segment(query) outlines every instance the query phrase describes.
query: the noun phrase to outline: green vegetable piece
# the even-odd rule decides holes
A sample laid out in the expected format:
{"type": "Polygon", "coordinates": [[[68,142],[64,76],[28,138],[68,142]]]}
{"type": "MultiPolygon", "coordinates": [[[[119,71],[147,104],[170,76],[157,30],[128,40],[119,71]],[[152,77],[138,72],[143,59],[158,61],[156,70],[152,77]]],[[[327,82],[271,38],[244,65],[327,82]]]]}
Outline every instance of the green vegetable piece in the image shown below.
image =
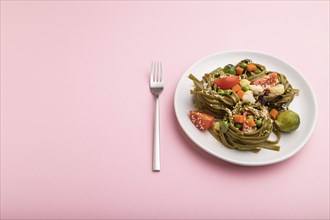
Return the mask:
{"type": "Polygon", "coordinates": [[[228,89],[223,92],[227,95],[230,95],[232,92],[232,90],[228,89]]]}
{"type": "Polygon", "coordinates": [[[248,120],[250,118],[254,119],[254,116],[252,115],[247,116],[248,120]]]}
{"type": "Polygon", "coordinates": [[[244,62],[243,61],[240,65],[244,70],[247,66],[248,65],[244,62]]]}
{"type": "Polygon", "coordinates": [[[243,86],[242,89],[244,92],[248,91],[249,90],[249,86],[243,86]]]}
{"type": "Polygon", "coordinates": [[[280,131],[285,132],[291,132],[295,130],[299,127],[300,123],[300,118],[298,114],[291,110],[287,110],[283,112],[280,112],[275,121],[275,124],[279,127],[280,131]]]}
{"type": "Polygon", "coordinates": [[[242,126],[240,123],[235,123],[234,126],[239,129],[243,127],[242,126]]]}
{"type": "Polygon", "coordinates": [[[256,122],[256,126],[259,127],[261,127],[263,123],[262,119],[258,119],[256,122]]]}
{"type": "Polygon", "coordinates": [[[225,91],[221,89],[219,89],[218,92],[218,94],[223,95],[225,94],[225,91]]]}
{"type": "Polygon", "coordinates": [[[236,70],[235,66],[232,66],[230,69],[230,74],[236,75],[236,70]]]}
{"type": "Polygon", "coordinates": [[[216,74],[221,72],[222,71],[224,70],[220,67],[218,67],[218,68],[212,71],[211,74],[216,74]]]}
{"type": "Polygon", "coordinates": [[[225,121],[221,121],[220,124],[220,130],[224,133],[226,133],[228,131],[229,127],[227,122],[225,121]]]}
{"type": "Polygon", "coordinates": [[[235,74],[236,73],[235,68],[235,66],[231,64],[229,64],[225,66],[223,70],[225,73],[231,74],[235,74]]]}
{"type": "Polygon", "coordinates": [[[213,87],[213,88],[216,92],[217,88],[217,84],[214,84],[213,87]]]}
{"type": "Polygon", "coordinates": [[[240,98],[238,96],[235,92],[232,92],[230,96],[231,96],[232,100],[236,103],[240,101],[240,98]]]}
{"type": "Polygon", "coordinates": [[[253,73],[257,74],[261,74],[259,73],[263,72],[259,69],[258,69],[253,73]]]}

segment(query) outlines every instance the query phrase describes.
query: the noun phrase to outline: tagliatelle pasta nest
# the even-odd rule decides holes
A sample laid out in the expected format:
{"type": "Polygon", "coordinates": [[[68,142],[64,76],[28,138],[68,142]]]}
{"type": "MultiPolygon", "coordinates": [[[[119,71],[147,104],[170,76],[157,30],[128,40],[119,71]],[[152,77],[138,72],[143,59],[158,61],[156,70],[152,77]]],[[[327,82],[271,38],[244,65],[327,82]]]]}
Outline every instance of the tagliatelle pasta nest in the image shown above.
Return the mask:
{"type": "Polygon", "coordinates": [[[226,147],[237,150],[257,152],[263,148],[278,151],[281,149],[278,145],[282,132],[290,132],[295,130],[299,127],[300,119],[298,114],[288,109],[295,96],[298,95],[299,90],[292,87],[284,74],[273,71],[266,71],[266,67],[260,64],[253,63],[250,59],[241,60],[237,65],[228,64],[224,68],[220,67],[213,71],[204,75],[200,81],[194,75],[190,74],[189,77],[194,83],[194,87],[191,91],[196,109],[190,111],[190,117],[198,129],[203,130],[207,130],[218,140],[223,143],[226,147]],[[276,140],[268,140],[272,132],[276,135],[276,140]],[[285,117],[289,112],[291,117],[285,117]],[[292,126],[293,121],[296,125],[292,126]],[[293,129],[288,129],[288,126],[293,129]]]}

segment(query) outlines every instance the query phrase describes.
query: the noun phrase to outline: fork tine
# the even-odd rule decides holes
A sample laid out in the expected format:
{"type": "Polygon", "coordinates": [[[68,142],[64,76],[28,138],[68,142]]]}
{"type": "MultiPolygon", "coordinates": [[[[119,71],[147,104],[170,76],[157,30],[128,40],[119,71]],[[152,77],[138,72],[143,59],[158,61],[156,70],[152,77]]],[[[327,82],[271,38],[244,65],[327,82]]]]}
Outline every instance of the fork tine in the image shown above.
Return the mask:
{"type": "Polygon", "coordinates": [[[152,61],[151,66],[150,80],[150,84],[153,83],[160,82],[161,84],[163,76],[162,65],[161,61],[157,61],[159,60],[155,61],[152,61]]]}
{"type": "Polygon", "coordinates": [[[159,80],[159,61],[156,61],[156,72],[155,76],[156,74],[155,81],[158,82],[159,80]]]}
{"type": "Polygon", "coordinates": [[[159,82],[162,82],[162,73],[163,75],[162,68],[162,64],[163,63],[159,62],[159,66],[160,64],[159,69],[159,82]]]}
{"type": "Polygon", "coordinates": [[[150,79],[150,85],[154,80],[154,67],[155,69],[154,65],[155,66],[153,61],[152,60],[151,66],[150,79]]]}
{"type": "Polygon", "coordinates": [[[154,82],[157,82],[158,80],[158,61],[155,61],[155,69],[154,78],[154,82]]]}
{"type": "Polygon", "coordinates": [[[157,82],[158,80],[158,71],[159,73],[158,68],[158,61],[155,61],[155,68],[156,66],[155,71],[155,80],[153,81],[157,82]]]}

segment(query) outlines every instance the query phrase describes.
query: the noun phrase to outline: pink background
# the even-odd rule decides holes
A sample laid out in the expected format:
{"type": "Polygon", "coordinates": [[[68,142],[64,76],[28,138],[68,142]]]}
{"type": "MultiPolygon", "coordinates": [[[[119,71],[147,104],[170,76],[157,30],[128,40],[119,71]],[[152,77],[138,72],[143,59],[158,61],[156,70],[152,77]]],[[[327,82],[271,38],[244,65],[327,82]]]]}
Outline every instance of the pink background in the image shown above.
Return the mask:
{"type": "Polygon", "coordinates": [[[329,2],[238,2],[170,2],[62,1],[1,1],[1,218],[6,219],[88,218],[111,219],[129,218],[152,219],[166,218],[189,219],[329,219],[329,2]],[[193,63],[202,57],[215,52],[241,49],[262,51],[281,58],[296,67],[309,81],[315,92],[319,106],[319,120],[315,131],[303,150],[289,160],[273,165],[261,167],[244,167],[230,164],[207,154],[189,140],[178,125],[173,109],[173,97],[177,83],[184,71],[193,63]],[[160,173],[153,173],[151,167],[152,137],[154,100],[148,88],[149,66],[154,58],[163,61],[165,76],[165,90],[161,97],[161,137],[162,169],[160,173]]]}

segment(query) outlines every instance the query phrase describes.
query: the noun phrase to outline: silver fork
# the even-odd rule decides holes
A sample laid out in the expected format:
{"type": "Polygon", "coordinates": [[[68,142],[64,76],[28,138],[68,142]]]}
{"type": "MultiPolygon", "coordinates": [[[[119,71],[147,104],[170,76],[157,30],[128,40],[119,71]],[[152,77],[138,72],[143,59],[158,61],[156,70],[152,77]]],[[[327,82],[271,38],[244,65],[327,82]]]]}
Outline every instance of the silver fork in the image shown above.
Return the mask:
{"type": "Polygon", "coordinates": [[[157,61],[153,61],[151,65],[150,84],[150,89],[155,98],[155,111],[154,128],[154,132],[153,153],[153,171],[160,171],[160,136],[159,132],[160,128],[159,115],[159,96],[162,92],[164,88],[163,81],[162,70],[162,66],[161,62],[157,61]]]}

